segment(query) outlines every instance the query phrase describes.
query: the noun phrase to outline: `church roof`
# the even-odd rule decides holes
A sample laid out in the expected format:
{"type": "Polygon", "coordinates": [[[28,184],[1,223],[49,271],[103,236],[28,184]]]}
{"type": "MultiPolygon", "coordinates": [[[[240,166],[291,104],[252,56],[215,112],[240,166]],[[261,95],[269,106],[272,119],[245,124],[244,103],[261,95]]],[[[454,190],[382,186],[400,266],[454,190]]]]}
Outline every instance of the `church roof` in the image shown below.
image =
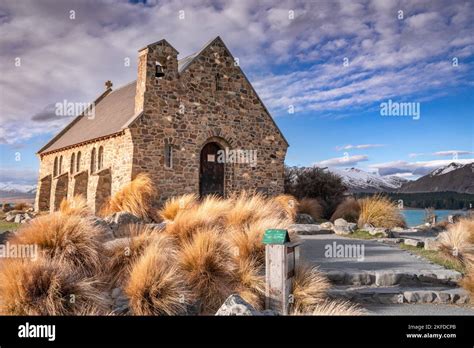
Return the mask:
{"type": "MultiPolygon", "coordinates": [[[[38,154],[44,154],[55,151],[62,150],[75,145],[115,135],[123,132],[135,118],[140,115],[134,115],[136,86],[136,80],[115,90],[108,89],[100,96],[95,101],[94,117],[79,115],[44,146],[38,152],[38,154]]],[[[205,44],[201,50],[178,61],[178,72],[181,73],[210,45],[216,40],[221,40],[219,36],[205,44]]],[[[270,117],[277,129],[280,130],[271,116],[270,117]]],[[[242,73],[248,82],[248,80],[243,72],[242,73]]],[[[282,138],[286,141],[282,133],[282,138]]]]}

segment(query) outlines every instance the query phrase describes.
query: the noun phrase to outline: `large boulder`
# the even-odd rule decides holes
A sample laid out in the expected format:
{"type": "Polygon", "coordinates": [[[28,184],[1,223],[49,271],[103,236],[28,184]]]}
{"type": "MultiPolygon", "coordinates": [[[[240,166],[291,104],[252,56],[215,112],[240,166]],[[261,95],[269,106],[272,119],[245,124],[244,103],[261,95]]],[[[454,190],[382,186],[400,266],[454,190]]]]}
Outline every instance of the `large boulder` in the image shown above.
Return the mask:
{"type": "Polygon", "coordinates": [[[438,251],[440,248],[440,242],[434,238],[425,238],[424,241],[424,248],[425,250],[438,251]]]}
{"type": "Polygon", "coordinates": [[[295,219],[295,223],[298,224],[314,224],[315,222],[315,221],[312,216],[311,216],[307,214],[297,214],[296,218],[295,219]]]}
{"type": "Polygon", "coordinates": [[[341,218],[334,220],[334,232],[339,235],[347,235],[353,233],[356,228],[356,224],[354,223],[349,223],[345,220],[341,218]]]}
{"type": "Polygon", "coordinates": [[[332,222],[328,221],[326,222],[324,222],[320,224],[321,229],[326,230],[334,230],[334,224],[332,222]]]}
{"type": "Polygon", "coordinates": [[[215,315],[218,316],[252,316],[259,315],[259,312],[251,305],[241,298],[243,297],[235,294],[229,296],[218,310],[215,315]]]}
{"type": "Polygon", "coordinates": [[[376,236],[379,237],[388,238],[392,237],[392,232],[387,228],[382,228],[378,227],[380,228],[373,228],[368,231],[370,235],[376,236]]]}
{"type": "Polygon", "coordinates": [[[117,212],[109,216],[104,219],[112,231],[115,238],[123,237],[128,235],[128,224],[135,224],[141,223],[145,222],[138,217],[128,212],[123,211],[117,212]]]}
{"type": "Polygon", "coordinates": [[[330,234],[335,233],[331,230],[326,230],[321,228],[321,225],[315,224],[294,224],[289,226],[288,230],[297,234],[302,235],[315,235],[326,234],[330,234]]]}
{"type": "Polygon", "coordinates": [[[98,227],[101,232],[100,238],[98,239],[102,242],[105,242],[114,239],[114,232],[107,222],[103,219],[99,217],[95,216],[91,216],[90,218],[92,222],[92,224],[96,227],[98,227]]]}

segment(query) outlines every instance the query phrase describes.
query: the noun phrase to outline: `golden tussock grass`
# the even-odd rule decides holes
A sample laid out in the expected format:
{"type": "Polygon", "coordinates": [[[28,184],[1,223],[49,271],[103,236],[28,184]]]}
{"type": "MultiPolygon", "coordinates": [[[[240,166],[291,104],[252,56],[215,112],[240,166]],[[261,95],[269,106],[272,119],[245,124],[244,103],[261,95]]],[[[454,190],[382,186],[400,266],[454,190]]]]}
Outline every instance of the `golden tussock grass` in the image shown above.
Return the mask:
{"type": "Polygon", "coordinates": [[[97,227],[93,225],[92,221],[77,215],[66,215],[56,212],[51,214],[38,217],[21,227],[15,235],[10,240],[10,244],[36,245],[42,254],[60,263],[64,263],[85,274],[91,276],[101,271],[103,246],[99,239],[102,231],[97,227]]]}
{"type": "Polygon", "coordinates": [[[294,221],[298,212],[298,208],[299,204],[297,199],[293,196],[288,194],[283,194],[273,197],[274,201],[278,203],[285,213],[287,217],[293,221],[294,221]]]}
{"type": "Polygon", "coordinates": [[[353,198],[347,198],[342,202],[338,205],[336,209],[332,215],[330,219],[333,223],[336,219],[341,218],[349,222],[357,223],[359,218],[361,208],[359,201],[353,198]]]}
{"type": "Polygon", "coordinates": [[[130,309],[133,315],[174,315],[185,314],[188,306],[193,302],[193,297],[183,280],[183,275],[179,271],[174,248],[171,239],[167,236],[158,234],[146,249],[143,254],[133,265],[130,272],[130,276],[125,286],[125,292],[129,299],[130,309]]]}
{"type": "Polygon", "coordinates": [[[143,219],[149,219],[153,218],[152,205],[152,201],[156,194],[156,190],[152,181],[148,175],[140,173],[129,183],[121,187],[121,189],[113,195],[101,211],[100,216],[106,216],[116,212],[125,211],[143,219]]]}
{"type": "Polygon", "coordinates": [[[72,200],[63,199],[60,205],[59,212],[64,215],[76,215],[84,217],[90,215],[92,213],[87,205],[85,198],[81,195],[75,195],[72,200]]]}
{"type": "Polygon", "coordinates": [[[38,257],[34,260],[14,259],[4,260],[0,266],[0,313],[6,315],[71,315],[102,314],[108,311],[109,302],[98,289],[94,280],[82,278],[79,274],[65,264],[42,257],[38,257]]]}
{"type": "Polygon", "coordinates": [[[322,218],[324,209],[320,203],[317,199],[309,198],[304,198],[298,201],[298,213],[303,214],[307,214],[311,216],[314,220],[318,220],[322,218]]]}
{"type": "Polygon", "coordinates": [[[466,273],[463,278],[459,283],[465,289],[470,292],[471,300],[471,302],[474,298],[474,265],[470,265],[468,268],[466,273]]]}
{"type": "Polygon", "coordinates": [[[229,199],[231,203],[231,206],[229,210],[226,214],[226,227],[233,227],[238,228],[249,224],[256,220],[269,217],[276,217],[282,214],[282,208],[280,204],[273,200],[266,199],[261,193],[252,193],[245,191],[241,193],[234,193],[229,199]]]}
{"type": "Polygon", "coordinates": [[[180,196],[174,197],[167,200],[162,208],[158,211],[158,215],[160,216],[162,220],[167,221],[172,221],[175,219],[179,212],[194,207],[197,203],[198,197],[194,194],[188,194],[180,196]]]}
{"type": "Polygon", "coordinates": [[[460,220],[454,224],[449,226],[447,231],[440,234],[438,239],[440,243],[440,250],[447,258],[456,259],[469,268],[474,262],[474,246],[472,242],[474,233],[474,219],[470,218],[460,219],[460,220]]]}
{"type": "Polygon", "coordinates": [[[260,265],[253,259],[236,257],[234,260],[234,266],[232,273],[234,277],[235,287],[235,291],[246,301],[258,310],[263,310],[265,303],[265,272],[264,267],[260,265]]]}
{"type": "Polygon", "coordinates": [[[364,315],[365,311],[357,305],[352,303],[348,301],[338,300],[330,300],[326,299],[309,308],[311,309],[301,311],[297,310],[292,313],[292,315],[322,316],[357,316],[364,315]]]}
{"type": "Polygon", "coordinates": [[[296,313],[301,313],[312,312],[313,308],[322,302],[326,297],[327,292],[330,287],[330,281],[315,267],[302,263],[296,267],[293,285],[293,298],[292,311],[296,313]]]}
{"type": "Polygon", "coordinates": [[[209,228],[196,231],[193,235],[192,239],[184,242],[178,253],[177,259],[179,263],[185,283],[189,286],[196,298],[201,299],[201,312],[205,314],[214,313],[231,293],[232,289],[231,284],[233,277],[230,261],[230,251],[219,234],[215,229],[209,228]]]}
{"type": "Polygon", "coordinates": [[[376,227],[392,228],[395,227],[405,227],[406,225],[405,221],[396,204],[384,196],[378,195],[359,200],[360,206],[360,213],[358,223],[359,228],[361,228],[366,224],[370,224],[376,227]]]}
{"type": "Polygon", "coordinates": [[[105,264],[106,276],[109,284],[111,288],[122,285],[128,278],[130,273],[131,265],[141,257],[146,249],[153,241],[156,236],[155,230],[145,225],[130,225],[128,228],[128,236],[117,240],[110,244],[105,253],[107,260],[105,264]]]}

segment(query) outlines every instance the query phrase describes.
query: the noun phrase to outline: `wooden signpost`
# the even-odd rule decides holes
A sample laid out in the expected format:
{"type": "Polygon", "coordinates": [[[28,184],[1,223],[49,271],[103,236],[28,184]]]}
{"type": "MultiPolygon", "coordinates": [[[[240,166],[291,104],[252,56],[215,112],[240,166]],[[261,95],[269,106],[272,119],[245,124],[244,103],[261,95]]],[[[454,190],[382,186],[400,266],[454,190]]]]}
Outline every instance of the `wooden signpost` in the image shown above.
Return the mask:
{"type": "Polygon", "coordinates": [[[266,299],[265,303],[266,309],[274,310],[284,315],[288,314],[291,299],[293,280],[295,273],[295,268],[299,258],[299,242],[291,242],[287,230],[277,229],[269,229],[264,233],[263,243],[265,244],[266,262],[266,270],[265,274],[266,284],[266,299]]]}

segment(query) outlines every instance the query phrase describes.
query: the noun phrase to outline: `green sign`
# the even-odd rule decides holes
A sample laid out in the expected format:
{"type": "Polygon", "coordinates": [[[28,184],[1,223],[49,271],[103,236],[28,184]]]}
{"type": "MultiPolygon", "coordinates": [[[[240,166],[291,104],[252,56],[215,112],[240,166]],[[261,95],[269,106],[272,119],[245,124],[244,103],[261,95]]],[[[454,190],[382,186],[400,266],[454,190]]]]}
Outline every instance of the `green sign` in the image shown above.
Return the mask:
{"type": "Polygon", "coordinates": [[[280,245],[290,241],[289,236],[287,230],[281,229],[267,229],[265,233],[263,239],[263,244],[280,244],[280,245]]]}

